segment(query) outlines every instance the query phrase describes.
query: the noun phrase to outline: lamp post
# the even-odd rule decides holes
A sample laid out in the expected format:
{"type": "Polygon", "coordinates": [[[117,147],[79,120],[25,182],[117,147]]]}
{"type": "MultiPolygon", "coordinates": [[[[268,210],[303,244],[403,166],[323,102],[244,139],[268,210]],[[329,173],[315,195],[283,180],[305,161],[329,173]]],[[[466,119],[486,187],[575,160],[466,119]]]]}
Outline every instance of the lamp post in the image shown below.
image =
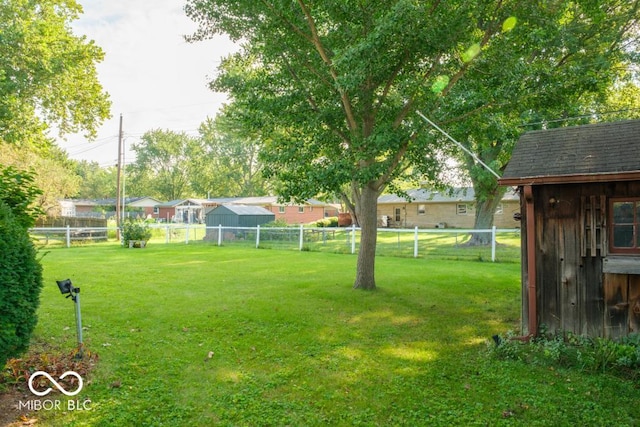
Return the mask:
{"type": "Polygon", "coordinates": [[[66,298],[70,297],[75,304],[76,327],[78,344],[78,351],[75,358],[81,359],[83,356],[83,349],[82,326],[80,303],[80,288],[74,287],[70,279],[66,279],[61,281],[56,281],[59,288],[62,294],[66,294],[66,298]]]}

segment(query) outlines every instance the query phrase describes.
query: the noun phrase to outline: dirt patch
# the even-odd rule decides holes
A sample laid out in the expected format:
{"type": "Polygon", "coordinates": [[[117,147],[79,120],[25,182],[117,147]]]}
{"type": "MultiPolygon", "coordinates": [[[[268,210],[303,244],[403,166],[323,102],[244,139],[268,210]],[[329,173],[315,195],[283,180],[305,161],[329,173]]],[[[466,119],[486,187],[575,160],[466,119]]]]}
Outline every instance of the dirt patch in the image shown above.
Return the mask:
{"type": "MultiPolygon", "coordinates": [[[[46,395],[40,398],[30,391],[27,384],[34,371],[41,370],[58,379],[61,386],[68,390],[75,390],[78,384],[77,374],[86,380],[98,360],[98,356],[84,348],[80,358],[78,349],[66,354],[58,349],[42,343],[35,343],[22,358],[11,359],[6,363],[4,370],[0,370],[0,427],[11,427],[35,425],[38,421],[37,413],[40,408],[48,409],[46,405],[58,404],[59,400],[46,395]],[[73,371],[76,375],[69,375],[63,379],[59,379],[66,371],[73,371]]],[[[41,376],[34,379],[31,384],[35,390],[43,391],[49,386],[47,378],[41,376]]]]}
{"type": "Polygon", "coordinates": [[[33,399],[33,395],[27,391],[23,390],[19,387],[15,387],[0,393],[0,427],[12,427],[33,425],[37,423],[37,418],[25,408],[20,409],[20,402],[24,402],[33,399]]]}

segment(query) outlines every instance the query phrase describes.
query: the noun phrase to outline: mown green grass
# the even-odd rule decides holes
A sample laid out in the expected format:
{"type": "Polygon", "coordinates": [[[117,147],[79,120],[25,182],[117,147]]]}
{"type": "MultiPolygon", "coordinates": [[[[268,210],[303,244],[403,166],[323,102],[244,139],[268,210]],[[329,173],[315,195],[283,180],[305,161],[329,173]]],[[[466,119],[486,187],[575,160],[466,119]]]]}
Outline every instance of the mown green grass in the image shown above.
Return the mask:
{"type": "Polygon", "coordinates": [[[145,249],[123,249],[113,244],[50,250],[43,259],[45,283],[35,338],[68,351],[75,343],[73,304],[60,295],[54,280],[69,278],[80,287],[86,346],[101,358],[78,399],[91,399],[91,411],[40,411],[41,425],[116,426],[315,425],[636,425],[640,419],[638,384],[605,375],[591,375],[575,370],[560,370],[491,358],[487,349],[491,335],[518,327],[520,304],[519,264],[380,257],[377,261],[378,291],[364,292],[351,289],[356,260],[354,256],[323,253],[248,249],[230,246],[152,244],[145,249]]]}

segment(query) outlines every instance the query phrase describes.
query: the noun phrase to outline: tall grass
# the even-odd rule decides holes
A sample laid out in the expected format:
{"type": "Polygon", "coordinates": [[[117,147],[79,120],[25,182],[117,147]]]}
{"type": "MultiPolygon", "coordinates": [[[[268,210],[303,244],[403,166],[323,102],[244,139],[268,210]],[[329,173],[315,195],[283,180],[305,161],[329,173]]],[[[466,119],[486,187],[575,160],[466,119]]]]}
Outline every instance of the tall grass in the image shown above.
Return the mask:
{"type": "Polygon", "coordinates": [[[111,245],[50,250],[43,259],[45,280],[36,338],[67,350],[75,345],[73,304],[60,296],[54,281],[69,277],[81,290],[86,346],[101,357],[79,398],[92,400],[91,411],[46,411],[38,414],[43,425],[140,426],[374,425],[632,425],[640,420],[636,383],[572,370],[551,372],[548,368],[492,359],[487,353],[487,338],[518,326],[520,299],[518,264],[380,257],[377,261],[378,291],[366,292],[351,290],[356,257],[326,253],[265,250],[205,245],[151,245],[144,249],[126,249],[111,245]]]}

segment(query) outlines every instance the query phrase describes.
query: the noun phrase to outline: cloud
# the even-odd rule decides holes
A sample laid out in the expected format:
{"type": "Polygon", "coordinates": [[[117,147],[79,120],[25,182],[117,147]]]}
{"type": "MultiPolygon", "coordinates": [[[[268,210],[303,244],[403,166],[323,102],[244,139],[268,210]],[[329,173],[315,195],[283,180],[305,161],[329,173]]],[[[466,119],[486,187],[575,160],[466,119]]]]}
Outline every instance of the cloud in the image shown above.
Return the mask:
{"type": "MultiPolygon", "coordinates": [[[[220,60],[238,48],[224,36],[198,43],[187,43],[182,36],[194,33],[196,26],[185,14],[180,3],[174,0],[127,0],[113,0],[108,2],[85,0],[80,2],[84,9],[84,14],[72,24],[74,32],[95,41],[105,52],[105,60],[98,65],[99,78],[104,89],[110,94],[113,118],[105,122],[99,131],[97,141],[87,144],[80,135],[73,135],[60,142],[72,158],[94,160],[102,164],[114,164],[117,159],[117,142],[119,115],[123,114],[123,127],[126,145],[136,141],[146,131],[157,128],[193,132],[206,117],[213,117],[218,109],[227,100],[223,94],[214,93],[206,86],[214,76],[220,60]]],[[[133,159],[130,151],[126,159],[133,159]]]]}

